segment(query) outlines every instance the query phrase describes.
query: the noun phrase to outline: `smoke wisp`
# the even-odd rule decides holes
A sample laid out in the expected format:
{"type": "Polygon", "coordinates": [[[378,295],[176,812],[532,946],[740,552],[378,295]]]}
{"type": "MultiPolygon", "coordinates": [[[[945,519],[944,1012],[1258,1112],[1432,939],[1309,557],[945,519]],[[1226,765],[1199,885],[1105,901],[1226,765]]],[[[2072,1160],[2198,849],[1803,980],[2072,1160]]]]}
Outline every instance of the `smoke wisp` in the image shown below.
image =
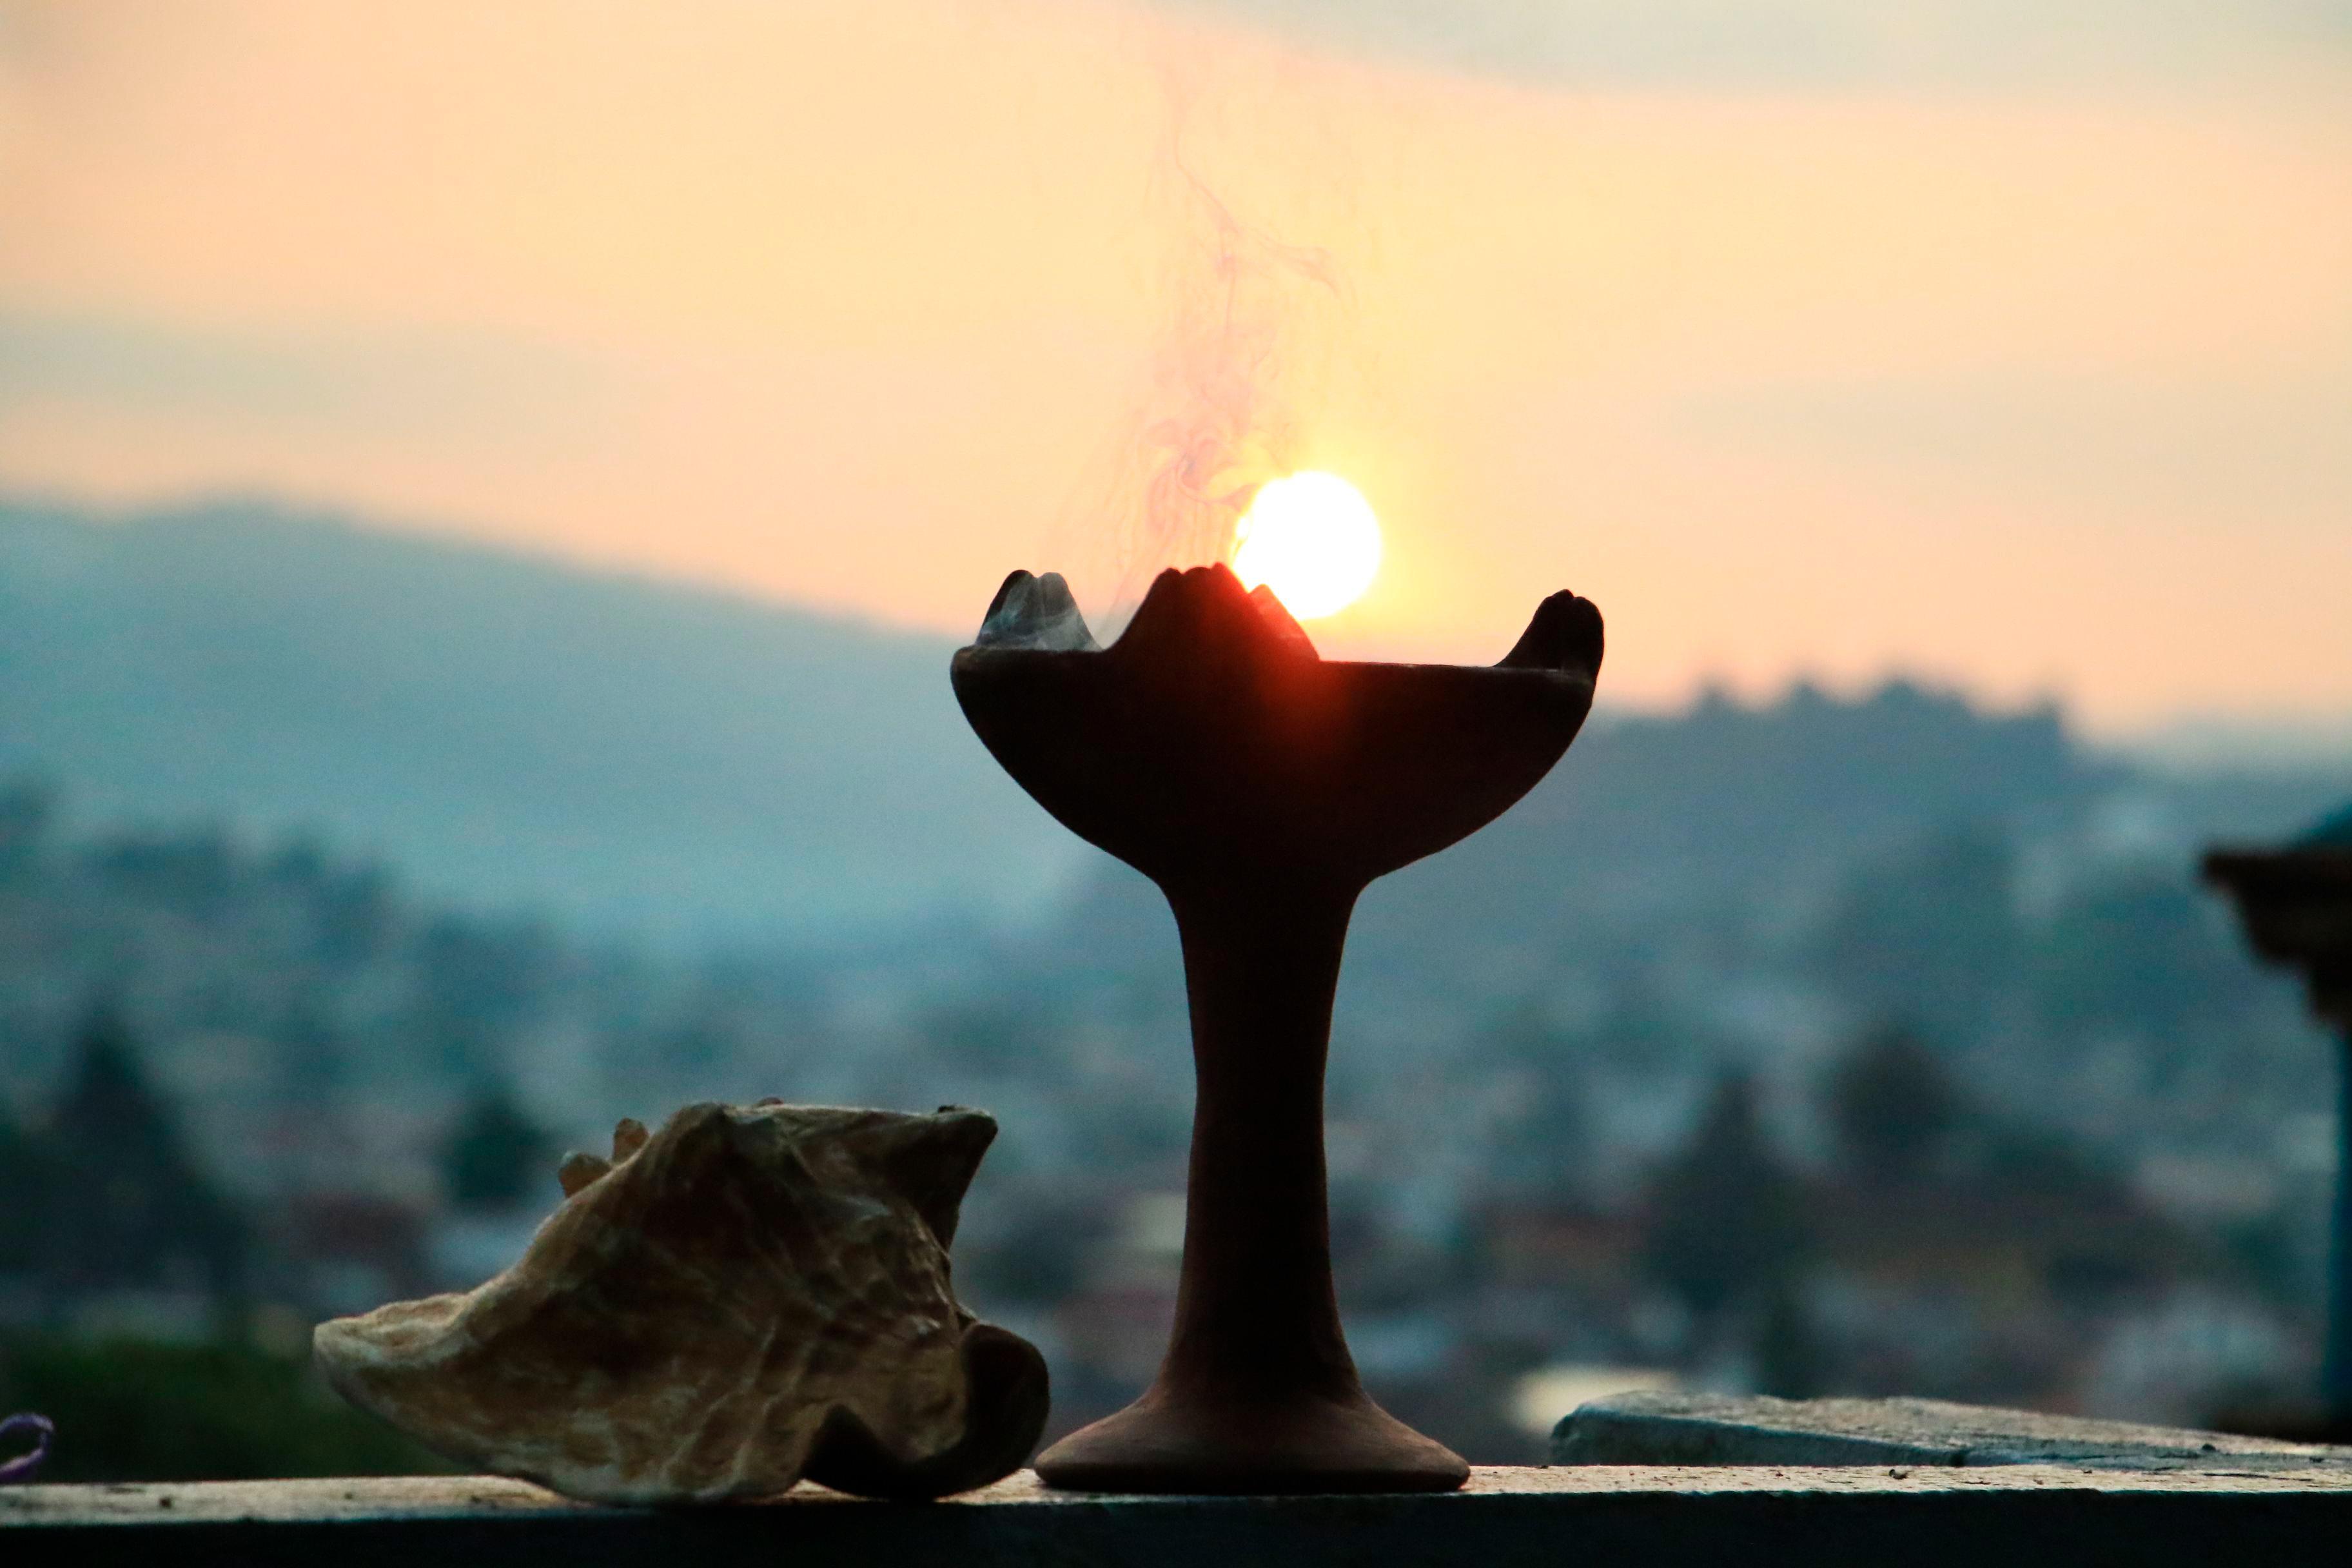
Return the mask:
{"type": "MultiPolygon", "coordinates": [[[[1223,128],[1202,72],[1170,67],[1161,72],[1165,120],[1151,181],[1151,217],[1167,237],[1156,287],[1166,313],[1140,388],[1056,542],[1100,608],[1096,624],[1114,627],[1125,618],[1160,568],[1226,560],[1237,521],[1260,485],[1299,466],[1349,311],[1349,294],[1339,259],[1328,247],[1289,241],[1271,224],[1242,211],[1238,183],[1210,167],[1206,131],[1223,128]]],[[[1247,148],[1256,172],[1290,149],[1247,148]]],[[[1307,173],[1327,189],[1339,182],[1325,169],[1307,173]]]]}

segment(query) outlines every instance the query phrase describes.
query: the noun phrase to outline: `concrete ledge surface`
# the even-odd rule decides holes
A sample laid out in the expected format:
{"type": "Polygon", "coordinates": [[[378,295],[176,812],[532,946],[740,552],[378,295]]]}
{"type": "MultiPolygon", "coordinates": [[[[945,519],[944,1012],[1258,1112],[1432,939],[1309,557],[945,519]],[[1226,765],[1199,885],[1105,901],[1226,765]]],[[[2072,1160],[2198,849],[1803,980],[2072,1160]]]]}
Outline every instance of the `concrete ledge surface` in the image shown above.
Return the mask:
{"type": "Polygon", "coordinates": [[[0,1492],[0,1559],[10,1565],[102,1560],[171,1565],[216,1563],[458,1567],[544,1561],[575,1568],[609,1563],[788,1561],[799,1568],[835,1564],[1195,1564],[1303,1568],[1339,1563],[1553,1565],[1604,1559],[1613,1564],[1831,1563],[1983,1565],[1988,1560],[2147,1564],[2341,1561],[2352,1541],[2352,1472],[2315,1463],[2308,1474],[2261,1468],[2159,1473],[2063,1467],[1645,1468],[1480,1468],[1463,1493],[1377,1497],[1210,1498],[1086,1496],[1046,1489],[1029,1472],[965,1497],[928,1504],[875,1504],[806,1487],[768,1503],[716,1509],[636,1510],[575,1505],[527,1484],[488,1478],[429,1478],[130,1486],[29,1486],[0,1492]]]}

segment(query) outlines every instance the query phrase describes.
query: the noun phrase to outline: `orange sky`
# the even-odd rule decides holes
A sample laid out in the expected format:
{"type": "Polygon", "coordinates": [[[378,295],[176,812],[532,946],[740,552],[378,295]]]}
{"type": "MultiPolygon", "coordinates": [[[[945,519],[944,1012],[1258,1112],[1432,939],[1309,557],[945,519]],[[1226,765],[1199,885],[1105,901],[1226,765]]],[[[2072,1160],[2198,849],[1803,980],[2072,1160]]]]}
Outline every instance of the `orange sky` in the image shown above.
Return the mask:
{"type": "Polygon", "coordinates": [[[859,4],[239,0],[0,4],[0,486],[126,501],[236,487],[945,630],[968,631],[1006,568],[1076,563],[1100,608],[1102,537],[1129,537],[1120,460],[1207,240],[1163,153],[1178,97],[1187,161],[1264,236],[1329,253],[1344,294],[1261,278],[1249,297],[1276,353],[1261,391],[1299,459],[1353,477],[1388,525],[1388,566],[1366,601],[1317,633],[1339,651],[1494,658],[1549,587],[1590,594],[1610,616],[1609,696],[1664,701],[1714,676],[1761,690],[1804,672],[1847,683],[1897,667],[2009,699],[2055,693],[2110,730],[2188,713],[2344,714],[2352,697],[2352,52],[2250,48],[2226,73],[1973,80],[1505,77],[1255,30],[1230,9],[1162,11],[1092,0],[865,0],[859,4]]]}

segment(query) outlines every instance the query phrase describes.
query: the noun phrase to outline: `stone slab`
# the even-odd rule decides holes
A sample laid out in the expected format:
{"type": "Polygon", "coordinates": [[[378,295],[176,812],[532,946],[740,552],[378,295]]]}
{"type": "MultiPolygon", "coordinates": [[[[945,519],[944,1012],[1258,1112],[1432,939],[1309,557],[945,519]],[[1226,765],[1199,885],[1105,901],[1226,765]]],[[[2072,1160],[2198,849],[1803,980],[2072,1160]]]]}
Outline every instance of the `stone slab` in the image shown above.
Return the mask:
{"type": "Polygon", "coordinates": [[[958,1568],[1212,1565],[1215,1568],[1475,1564],[1479,1568],[1721,1564],[1885,1563],[1927,1568],[2004,1561],[2149,1565],[2339,1561],[2352,1535],[2352,1473],[2325,1463],[2303,1472],[2231,1466],[2200,1471],[2115,1471],[2044,1464],[2015,1467],[1480,1468],[1462,1493],[1367,1497],[1214,1498],[1083,1496],[1044,1489],[1030,1473],[941,1503],[898,1504],[856,1500],[805,1486],[772,1502],[713,1509],[629,1510],[573,1504],[528,1485],[480,1477],[137,1486],[38,1486],[0,1490],[0,1563],[121,1563],[171,1568],[200,1563],[463,1568],[543,1562],[572,1568],[776,1562],[800,1568],[907,1563],[958,1568]]]}
{"type": "Polygon", "coordinates": [[[1562,1420],[1551,1435],[1551,1458],[1563,1465],[1832,1466],[1865,1465],[1973,1467],[2042,1464],[2092,1465],[2100,1468],[2180,1473],[2225,1466],[2237,1469],[2352,1474],[2352,1449],[1911,1398],[1792,1400],[1642,1391],[1586,1403],[1562,1420]]]}

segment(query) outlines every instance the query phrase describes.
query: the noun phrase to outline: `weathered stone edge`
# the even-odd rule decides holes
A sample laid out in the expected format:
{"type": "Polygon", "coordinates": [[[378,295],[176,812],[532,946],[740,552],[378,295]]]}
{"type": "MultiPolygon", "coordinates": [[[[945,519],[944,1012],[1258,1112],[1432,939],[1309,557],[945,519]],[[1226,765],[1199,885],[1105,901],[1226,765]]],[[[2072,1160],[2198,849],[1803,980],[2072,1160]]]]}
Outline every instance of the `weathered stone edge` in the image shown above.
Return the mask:
{"type": "Polygon", "coordinates": [[[1605,1500],[1780,1499],[1838,1501],[2026,1498],[2038,1495],[2175,1497],[2255,1501],[2313,1499],[2352,1510],[2352,1471],[2341,1466],[2252,1467],[2235,1461],[2172,1472],[2047,1463],[1989,1468],[1931,1463],[1813,1468],[1795,1465],[1712,1467],[1631,1466],[1478,1468],[1462,1492],[1355,1497],[1102,1496],[1057,1491],[1039,1484],[1032,1471],[940,1503],[895,1504],[856,1500],[807,1485],[770,1502],[688,1509],[639,1510],[573,1503],[526,1483],[485,1477],[363,1478],[338,1480],[28,1486],[0,1490],[0,1531],[278,1524],[328,1527],[498,1521],[519,1526],[772,1520],[780,1530],[794,1516],[931,1518],[945,1527],[950,1514],[1160,1518],[1210,1513],[1244,1518],[1328,1514],[1357,1519],[1460,1518],[1493,1508],[1576,1508],[1605,1500]]]}
{"type": "Polygon", "coordinates": [[[2175,1473],[2231,1469],[2291,1472],[2352,1468],[2352,1451],[2179,1429],[1913,1400],[1807,1402],[1640,1392],[1588,1403],[1565,1416],[1552,1432],[1551,1458],[1562,1465],[1808,1466],[1882,1465],[1964,1467],[2054,1465],[2175,1473]],[[1923,1432],[1927,1440],[1906,1440],[1908,1434],[1923,1432]]]}

